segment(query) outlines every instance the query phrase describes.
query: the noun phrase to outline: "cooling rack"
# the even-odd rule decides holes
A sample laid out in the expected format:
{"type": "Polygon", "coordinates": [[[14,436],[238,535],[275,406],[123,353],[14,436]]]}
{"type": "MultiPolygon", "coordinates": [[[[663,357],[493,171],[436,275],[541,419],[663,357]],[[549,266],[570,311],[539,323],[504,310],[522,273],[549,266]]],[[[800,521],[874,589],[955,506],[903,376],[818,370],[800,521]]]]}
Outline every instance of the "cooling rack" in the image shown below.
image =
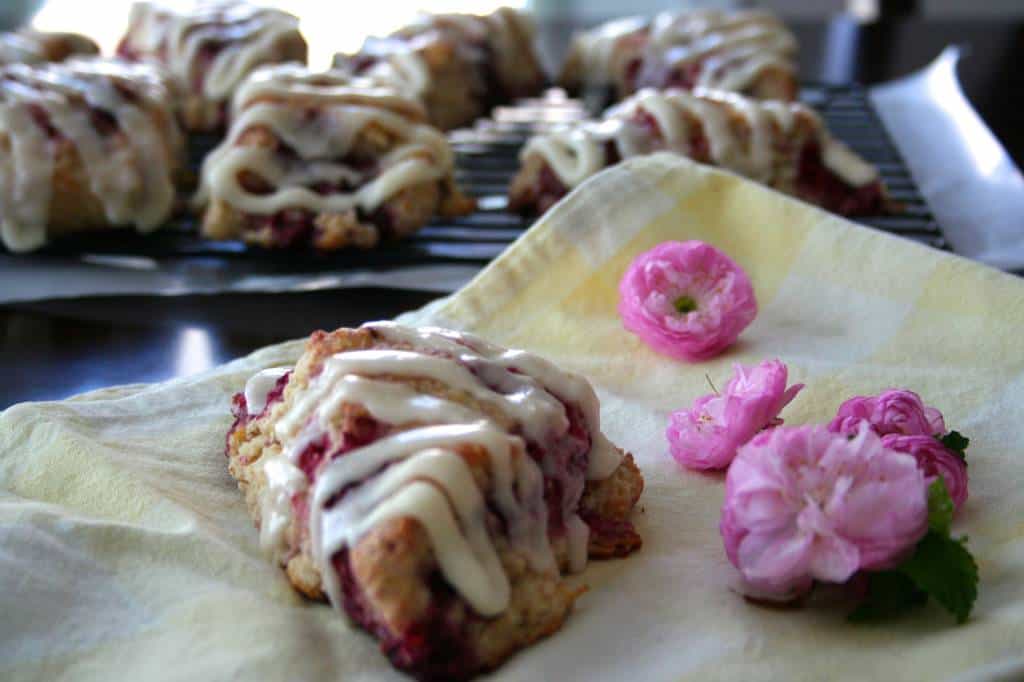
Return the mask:
{"type": "MultiPolygon", "coordinates": [[[[494,258],[531,225],[532,221],[507,212],[505,197],[509,182],[518,169],[518,152],[529,135],[549,127],[588,116],[584,104],[555,89],[536,99],[525,100],[513,106],[495,108],[491,118],[478,121],[474,127],[449,134],[456,157],[456,180],[466,193],[478,198],[479,210],[468,216],[435,220],[410,239],[367,251],[345,250],[327,255],[305,250],[277,251],[248,246],[239,241],[210,241],[199,237],[195,217],[181,216],[151,235],[141,236],[129,231],[83,234],[60,239],[38,252],[38,256],[90,259],[109,257],[153,259],[166,264],[195,267],[244,266],[247,271],[273,275],[353,268],[365,269],[457,263],[482,264],[494,258]]],[[[801,99],[819,111],[834,135],[878,167],[892,198],[901,205],[898,214],[860,217],[859,223],[945,249],[948,244],[861,86],[809,84],[802,88],[801,99]]],[[[192,167],[197,170],[202,157],[217,141],[208,137],[195,137],[189,142],[192,167]]]]}

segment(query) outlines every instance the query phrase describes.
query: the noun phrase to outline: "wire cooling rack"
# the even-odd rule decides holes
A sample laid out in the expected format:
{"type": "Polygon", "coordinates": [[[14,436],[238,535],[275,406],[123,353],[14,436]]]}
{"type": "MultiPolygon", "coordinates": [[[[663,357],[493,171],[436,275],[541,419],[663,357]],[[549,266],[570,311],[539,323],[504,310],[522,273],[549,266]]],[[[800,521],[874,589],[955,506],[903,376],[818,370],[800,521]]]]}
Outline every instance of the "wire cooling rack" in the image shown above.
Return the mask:
{"type": "MultiPolygon", "coordinates": [[[[368,251],[346,250],[325,255],[305,250],[270,250],[246,245],[239,241],[211,241],[199,237],[195,217],[181,217],[147,237],[124,231],[83,234],[60,239],[38,252],[41,257],[101,258],[108,256],[123,258],[137,257],[190,267],[212,267],[238,265],[267,274],[298,273],[355,268],[361,269],[457,263],[482,264],[494,258],[531,225],[532,221],[507,212],[505,196],[511,179],[518,169],[518,152],[530,134],[560,123],[584,118],[588,113],[580,101],[566,98],[562,92],[554,89],[541,98],[524,101],[512,107],[498,107],[491,118],[478,121],[472,129],[454,131],[450,136],[456,156],[456,179],[462,190],[478,199],[479,209],[468,217],[437,219],[411,238],[368,251]]],[[[892,198],[902,206],[899,214],[861,217],[860,223],[946,249],[945,239],[866,96],[866,91],[858,86],[808,85],[802,89],[801,98],[819,111],[834,134],[879,168],[892,198]]],[[[202,157],[217,141],[200,137],[191,139],[190,152],[193,167],[197,170],[202,157]]]]}

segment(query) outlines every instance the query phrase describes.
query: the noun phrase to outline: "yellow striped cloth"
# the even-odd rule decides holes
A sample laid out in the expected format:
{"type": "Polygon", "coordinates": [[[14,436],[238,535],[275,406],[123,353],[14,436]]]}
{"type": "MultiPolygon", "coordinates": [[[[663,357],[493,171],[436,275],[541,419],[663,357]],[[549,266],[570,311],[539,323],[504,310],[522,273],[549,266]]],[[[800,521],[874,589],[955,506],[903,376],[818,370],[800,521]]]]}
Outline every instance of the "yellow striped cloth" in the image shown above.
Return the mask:
{"type": "MultiPolygon", "coordinates": [[[[1020,679],[1024,674],[1024,493],[1020,451],[1024,442],[1024,282],[964,260],[855,225],[733,176],[665,155],[623,164],[585,183],[462,291],[405,319],[467,328],[506,345],[529,348],[589,377],[601,393],[603,426],[612,439],[634,452],[648,482],[637,520],[645,548],[631,559],[591,565],[581,578],[592,587],[562,632],[515,658],[495,675],[503,679],[786,680],[863,679],[1020,679]],[[732,575],[717,531],[723,477],[685,472],[667,454],[663,433],[668,413],[727,380],[734,363],[781,357],[806,388],[784,412],[789,424],[826,421],[844,398],[895,386],[912,388],[945,413],[948,424],[970,436],[971,495],[954,531],[968,534],[981,571],[981,594],[970,623],[960,627],[933,605],[890,624],[851,626],[839,611],[819,604],[792,611],[754,607],[730,590],[732,575]],[[623,329],[616,313],[618,279],[636,254],[667,240],[702,239],[724,250],[751,275],[762,309],[733,349],[711,362],[689,365],[656,355],[623,329]]],[[[196,377],[153,386],[110,389],[60,403],[16,406],[0,416],[0,677],[7,679],[114,679],[379,679],[394,675],[373,645],[328,609],[302,602],[264,557],[221,456],[229,396],[257,369],[294,360],[302,345],[291,341],[196,377]]]]}

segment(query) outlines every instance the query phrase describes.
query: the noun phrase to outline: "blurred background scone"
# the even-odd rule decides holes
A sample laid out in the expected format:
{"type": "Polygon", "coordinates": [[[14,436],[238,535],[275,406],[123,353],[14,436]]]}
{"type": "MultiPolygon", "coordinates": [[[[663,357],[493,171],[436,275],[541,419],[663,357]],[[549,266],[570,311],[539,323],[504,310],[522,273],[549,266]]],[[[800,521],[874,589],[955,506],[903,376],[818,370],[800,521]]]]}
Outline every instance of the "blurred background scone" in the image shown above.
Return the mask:
{"type": "Polygon", "coordinates": [[[417,21],[396,31],[386,38],[369,38],[357,54],[336,54],[333,65],[386,81],[423,102],[433,123],[446,130],[466,125],[487,112],[495,105],[538,94],[547,81],[535,49],[535,31],[529,16],[505,7],[486,15],[454,14],[425,14],[417,21]]]}
{"type": "Polygon", "coordinates": [[[886,212],[888,201],[877,170],[829,133],[820,117],[807,105],[775,100],[758,100],[727,92],[699,88],[693,91],[645,89],[606,111],[602,120],[578,122],[532,138],[521,151],[521,169],[512,182],[509,193],[509,209],[527,214],[541,214],[573,188],[600,171],[625,159],[667,150],[702,163],[719,166],[842,215],[868,215],[886,212]]]}
{"type": "Polygon", "coordinates": [[[796,58],[796,38],[775,15],[764,11],[732,10],[691,10],[661,13],[649,20],[637,17],[614,20],[574,36],[558,82],[572,93],[585,94],[587,90],[603,91],[616,102],[643,87],[692,89],[698,87],[741,93],[758,98],[791,100],[797,97],[796,58]]]}
{"type": "Polygon", "coordinates": [[[298,19],[283,11],[235,1],[199,3],[193,11],[181,12],[149,2],[138,2],[133,5],[127,31],[117,47],[118,56],[129,60],[154,62],[163,66],[174,76],[182,93],[181,116],[187,130],[208,131],[223,129],[226,123],[226,107],[235,89],[253,69],[264,64],[294,61],[305,63],[307,56],[307,44],[298,29],[298,19]]]}
{"type": "Polygon", "coordinates": [[[173,212],[175,194],[174,179],[182,164],[183,142],[173,114],[170,89],[163,75],[152,67],[94,58],[76,58],[60,63],[31,65],[9,65],[0,69],[0,190],[2,194],[2,236],[5,247],[15,252],[37,249],[54,236],[70,233],[131,226],[144,233],[159,228],[173,212]]]}
{"type": "Polygon", "coordinates": [[[453,155],[445,135],[427,123],[424,110],[416,100],[365,81],[351,80],[341,73],[316,74],[292,65],[261,68],[239,92],[228,138],[204,160],[197,206],[204,206],[202,234],[215,239],[237,238],[266,247],[310,246],[324,252],[350,246],[369,249],[384,239],[400,239],[418,230],[436,214],[456,215],[471,211],[475,204],[456,189],[453,178],[453,155]]]}
{"type": "Polygon", "coordinates": [[[86,56],[99,54],[99,48],[91,38],[75,33],[51,32],[38,31],[28,28],[23,28],[16,31],[0,33],[0,64],[31,63],[61,61],[72,56],[86,56]]]}

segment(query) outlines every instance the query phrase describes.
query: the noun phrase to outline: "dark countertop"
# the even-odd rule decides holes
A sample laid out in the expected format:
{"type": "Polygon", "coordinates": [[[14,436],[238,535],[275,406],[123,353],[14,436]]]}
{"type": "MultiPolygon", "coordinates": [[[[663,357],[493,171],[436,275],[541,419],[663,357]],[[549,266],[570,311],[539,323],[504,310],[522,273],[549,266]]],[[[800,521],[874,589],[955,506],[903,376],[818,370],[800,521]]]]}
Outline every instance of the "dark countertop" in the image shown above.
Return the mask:
{"type": "MultiPolygon", "coordinates": [[[[171,297],[108,297],[0,306],[0,326],[3,330],[0,359],[0,408],[25,400],[56,399],[108,385],[155,381],[198,372],[271,343],[306,335],[312,331],[391,317],[429,302],[435,294],[381,289],[359,289],[288,294],[242,294],[171,297]]],[[[965,45],[969,51],[960,71],[966,94],[1020,166],[1024,160],[1024,127],[1019,124],[1024,106],[1024,70],[1017,66],[1024,56],[1024,17],[1017,20],[931,21],[911,18],[886,21],[864,26],[843,18],[829,22],[791,23],[801,43],[801,69],[805,80],[876,83],[908,74],[927,64],[949,43],[965,45]]],[[[557,27],[544,27],[544,31],[564,31],[557,27]]]]}

